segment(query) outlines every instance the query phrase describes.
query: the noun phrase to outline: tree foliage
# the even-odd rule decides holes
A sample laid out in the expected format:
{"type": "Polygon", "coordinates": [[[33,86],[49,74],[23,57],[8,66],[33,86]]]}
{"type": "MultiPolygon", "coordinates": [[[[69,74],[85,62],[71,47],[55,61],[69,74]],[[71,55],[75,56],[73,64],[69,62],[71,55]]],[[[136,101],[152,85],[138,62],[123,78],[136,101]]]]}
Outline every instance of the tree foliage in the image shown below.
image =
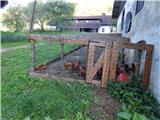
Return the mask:
{"type": "MultiPolygon", "coordinates": [[[[37,23],[40,27],[43,32],[44,30],[44,25],[48,23],[49,22],[55,23],[57,25],[55,26],[60,26],[60,24],[66,23],[67,20],[66,19],[72,16],[73,16],[75,6],[74,4],[62,1],[49,1],[45,3],[41,1],[38,1],[36,5],[35,16],[35,23],[37,23]]],[[[28,4],[24,11],[26,15],[27,16],[31,16],[32,12],[33,4],[33,2],[32,2],[28,4]]],[[[27,20],[30,21],[30,19],[27,20]]]]}
{"type": "Polygon", "coordinates": [[[53,23],[55,23],[57,27],[62,28],[62,24],[63,26],[68,23],[68,20],[66,19],[73,17],[73,15],[75,11],[75,4],[67,2],[61,1],[50,1],[46,3],[46,10],[48,11],[49,15],[49,20],[53,23]]]}
{"type": "Polygon", "coordinates": [[[3,25],[10,29],[11,30],[18,31],[22,31],[26,24],[25,23],[23,9],[24,8],[19,5],[15,5],[17,6],[13,6],[9,7],[3,15],[2,17],[2,21],[3,25]]]}
{"type": "MultiPolygon", "coordinates": [[[[68,18],[72,17],[74,13],[74,11],[75,5],[72,3],[61,1],[49,1],[44,3],[42,0],[38,0],[36,5],[35,14],[35,23],[39,25],[42,31],[44,31],[44,26],[49,22],[51,22],[55,24],[60,27],[61,26],[66,24],[68,18]]],[[[22,29],[26,26],[26,22],[29,27],[31,19],[33,8],[34,2],[30,2],[26,7],[22,7],[18,5],[14,7],[9,7],[9,8],[5,13],[3,16],[3,21],[2,21],[5,26],[11,30],[19,31],[24,30],[22,29]]]]}
{"type": "MultiPolygon", "coordinates": [[[[48,11],[46,10],[45,3],[41,2],[43,1],[39,1],[36,3],[35,16],[35,23],[39,25],[42,31],[44,31],[44,26],[45,24],[48,20],[48,11]]],[[[33,8],[34,2],[30,2],[30,4],[29,2],[26,8],[25,6],[24,12],[26,16],[26,20],[29,24],[30,23],[31,17],[33,11],[33,8]],[[29,15],[30,17],[28,17],[29,15]]]]}

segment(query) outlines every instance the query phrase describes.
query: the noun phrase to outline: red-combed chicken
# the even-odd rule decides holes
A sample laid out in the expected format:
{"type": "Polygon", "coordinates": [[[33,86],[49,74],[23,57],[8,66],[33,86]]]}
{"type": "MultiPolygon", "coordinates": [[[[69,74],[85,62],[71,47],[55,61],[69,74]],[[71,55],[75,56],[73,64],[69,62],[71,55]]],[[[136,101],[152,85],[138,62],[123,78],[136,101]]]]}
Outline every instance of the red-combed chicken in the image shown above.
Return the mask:
{"type": "Polygon", "coordinates": [[[82,67],[80,64],[79,67],[79,73],[78,71],[79,76],[83,77],[85,80],[86,75],[85,74],[85,67],[82,67]]]}

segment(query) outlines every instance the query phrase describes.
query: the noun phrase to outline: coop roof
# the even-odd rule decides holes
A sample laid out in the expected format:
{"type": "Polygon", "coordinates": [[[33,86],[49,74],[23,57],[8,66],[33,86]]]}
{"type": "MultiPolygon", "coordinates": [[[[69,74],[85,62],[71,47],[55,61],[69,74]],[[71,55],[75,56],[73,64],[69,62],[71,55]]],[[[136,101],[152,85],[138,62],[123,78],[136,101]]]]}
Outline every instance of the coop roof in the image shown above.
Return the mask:
{"type": "Polygon", "coordinates": [[[115,0],[114,3],[112,13],[112,19],[118,19],[119,16],[126,2],[126,0],[115,0]]]}

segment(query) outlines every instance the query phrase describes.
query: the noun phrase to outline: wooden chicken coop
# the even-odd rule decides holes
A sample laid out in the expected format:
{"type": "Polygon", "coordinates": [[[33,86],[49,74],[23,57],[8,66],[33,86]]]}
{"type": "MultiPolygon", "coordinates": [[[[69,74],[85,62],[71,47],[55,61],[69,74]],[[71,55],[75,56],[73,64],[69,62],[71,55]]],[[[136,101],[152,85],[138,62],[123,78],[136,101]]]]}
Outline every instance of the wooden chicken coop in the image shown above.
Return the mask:
{"type": "MultiPolygon", "coordinates": [[[[148,87],[150,79],[151,66],[152,64],[153,45],[142,43],[130,43],[130,39],[123,37],[119,34],[104,34],[106,35],[95,34],[63,35],[43,35],[29,34],[29,39],[31,43],[31,48],[32,64],[30,72],[30,75],[35,77],[39,77],[56,80],[74,81],[78,81],[84,83],[88,83],[100,85],[102,87],[106,87],[107,85],[107,81],[110,79],[115,80],[116,78],[117,64],[118,64],[119,54],[122,49],[132,49],[139,52],[145,51],[145,57],[143,75],[143,85],[144,87],[148,87]],[[84,80],[80,80],[68,77],[63,77],[55,75],[57,74],[42,73],[38,72],[35,70],[36,64],[35,55],[36,57],[35,47],[36,41],[47,41],[51,42],[55,41],[60,43],[61,47],[61,57],[57,58],[57,59],[46,62],[46,66],[48,66],[49,66],[51,62],[57,61],[63,59],[65,55],[66,56],[69,54],[64,54],[64,49],[63,45],[67,43],[72,44],[78,44],[82,46],[72,51],[73,52],[78,51],[76,50],[80,49],[85,46],[87,48],[86,55],[87,53],[86,66],[86,75],[84,80]],[[103,49],[96,61],[94,60],[96,51],[96,47],[103,48],[103,49]],[[101,80],[95,80],[95,76],[101,68],[102,72],[101,80]]],[[[139,60],[140,61],[136,61],[137,65],[135,69],[137,69],[134,71],[139,71],[141,63],[141,61],[139,60]]],[[[140,57],[139,59],[141,59],[141,55],[140,57]]]]}

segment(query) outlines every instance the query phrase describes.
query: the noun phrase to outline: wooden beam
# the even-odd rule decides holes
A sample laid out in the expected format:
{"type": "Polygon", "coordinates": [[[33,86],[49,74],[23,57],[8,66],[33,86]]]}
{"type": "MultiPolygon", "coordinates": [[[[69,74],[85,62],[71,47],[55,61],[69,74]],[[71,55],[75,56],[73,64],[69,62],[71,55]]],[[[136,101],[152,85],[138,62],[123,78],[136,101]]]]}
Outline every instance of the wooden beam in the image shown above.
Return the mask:
{"type": "Polygon", "coordinates": [[[113,46],[111,53],[112,53],[111,56],[111,62],[110,66],[111,64],[110,71],[110,78],[113,80],[115,80],[116,76],[117,63],[118,59],[118,49],[119,47],[117,42],[115,42],[114,41],[113,46]]]}
{"type": "Polygon", "coordinates": [[[89,44],[88,52],[88,56],[87,67],[87,71],[86,82],[88,83],[92,83],[92,69],[94,61],[94,56],[95,46],[96,48],[95,43],[91,42],[89,44]]]}
{"type": "Polygon", "coordinates": [[[62,59],[64,56],[64,43],[62,42],[60,42],[61,49],[60,58],[62,59]]]}
{"type": "Polygon", "coordinates": [[[107,86],[107,82],[109,79],[109,73],[110,63],[111,49],[111,43],[106,43],[106,46],[104,51],[103,64],[103,70],[101,83],[101,87],[106,87],[107,86]]]}
{"type": "Polygon", "coordinates": [[[91,42],[95,42],[97,43],[96,46],[103,47],[105,47],[105,42],[108,41],[119,41],[127,42],[131,41],[127,38],[121,37],[121,36],[105,35],[106,36],[100,35],[99,37],[95,36],[91,36],[90,34],[84,35],[82,36],[81,34],[80,36],[76,35],[72,35],[68,36],[64,35],[44,35],[30,34],[29,37],[29,39],[41,41],[54,41],[61,42],[59,41],[63,39],[63,42],[66,43],[71,43],[75,44],[88,45],[89,41],[91,42]]]}
{"type": "Polygon", "coordinates": [[[97,72],[101,67],[103,63],[104,55],[104,51],[103,51],[100,57],[95,64],[93,68],[92,66],[92,79],[96,74],[97,72]]]}
{"type": "Polygon", "coordinates": [[[154,46],[150,44],[140,43],[136,43],[122,42],[118,42],[117,40],[117,44],[119,44],[118,47],[121,48],[135,49],[140,50],[145,50],[151,47],[152,47],[154,46]]]}
{"type": "Polygon", "coordinates": [[[59,42],[63,41],[63,43],[70,43],[75,44],[88,45],[89,39],[75,39],[77,40],[73,39],[70,39],[66,38],[66,39],[62,36],[58,36],[44,35],[40,35],[30,34],[29,37],[29,39],[41,41],[55,41],[59,42]]]}
{"type": "Polygon", "coordinates": [[[151,68],[152,64],[152,59],[153,51],[153,47],[151,47],[147,49],[146,54],[145,64],[144,69],[143,80],[143,84],[144,88],[148,88],[150,79],[151,68]]]}
{"type": "Polygon", "coordinates": [[[36,54],[35,51],[35,41],[33,40],[29,41],[31,42],[31,71],[35,71],[36,62],[35,59],[36,54]]]}

